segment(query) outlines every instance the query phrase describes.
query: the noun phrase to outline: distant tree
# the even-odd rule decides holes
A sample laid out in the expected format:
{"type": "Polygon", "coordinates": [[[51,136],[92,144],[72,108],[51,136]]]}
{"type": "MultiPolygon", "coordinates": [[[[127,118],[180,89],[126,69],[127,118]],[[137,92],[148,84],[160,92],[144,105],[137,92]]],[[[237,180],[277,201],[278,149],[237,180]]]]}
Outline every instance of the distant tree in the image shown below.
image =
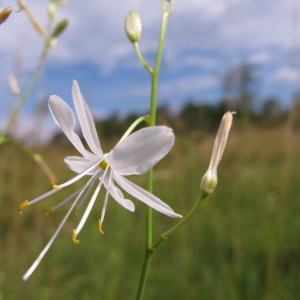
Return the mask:
{"type": "Polygon", "coordinates": [[[262,116],[264,117],[277,116],[281,114],[282,113],[282,109],[278,99],[273,97],[269,97],[271,98],[268,98],[264,101],[262,111],[262,116]]]}
{"type": "Polygon", "coordinates": [[[259,118],[261,119],[261,124],[267,125],[269,126],[273,126],[281,124],[285,121],[286,117],[286,113],[283,109],[280,104],[280,102],[277,98],[273,97],[270,97],[265,100],[263,104],[259,118]]]}
{"type": "Polygon", "coordinates": [[[110,138],[121,135],[122,134],[120,120],[117,114],[112,114],[112,115],[103,120],[96,122],[96,125],[98,133],[101,138],[110,138]]]}
{"type": "Polygon", "coordinates": [[[254,100],[257,96],[257,89],[258,81],[255,75],[256,66],[251,64],[246,63],[233,67],[226,72],[223,78],[223,82],[224,100],[227,105],[228,110],[236,110],[242,118],[249,117],[253,112],[254,100]]]}
{"type": "Polygon", "coordinates": [[[288,115],[289,122],[291,129],[295,131],[299,131],[300,127],[300,94],[297,94],[293,100],[293,101],[289,110],[288,115]]]}
{"type": "Polygon", "coordinates": [[[224,111],[218,106],[211,105],[207,104],[197,104],[190,102],[183,107],[178,116],[182,121],[184,125],[184,129],[189,131],[194,130],[213,130],[217,127],[220,120],[224,111]]]}

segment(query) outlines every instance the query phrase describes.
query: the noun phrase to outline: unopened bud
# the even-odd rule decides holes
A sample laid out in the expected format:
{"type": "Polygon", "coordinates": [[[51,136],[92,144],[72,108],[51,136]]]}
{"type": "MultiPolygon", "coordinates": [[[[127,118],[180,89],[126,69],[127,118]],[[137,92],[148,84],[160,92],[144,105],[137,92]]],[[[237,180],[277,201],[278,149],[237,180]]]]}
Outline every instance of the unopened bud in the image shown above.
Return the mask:
{"type": "Polygon", "coordinates": [[[55,16],[57,11],[57,7],[56,3],[52,2],[49,2],[47,9],[49,17],[53,19],[55,16]]]}
{"type": "Polygon", "coordinates": [[[19,95],[20,93],[20,91],[17,79],[14,75],[9,75],[8,79],[11,90],[14,96],[15,95],[19,95]]]}
{"type": "Polygon", "coordinates": [[[55,38],[50,38],[48,41],[48,45],[47,45],[49,50],[54,48],[57,44],[57,39],[55,38]]]}
{"type": "Polygon", "coordinates": [[[5,9],[0,10],[0,25],[6,21],[12,12],[14,10],[9,6],[7,7],[3,8],[5,9]]]}
{"type": "Polygon", "coordinates": [[[68,24],[68,20],[64,19],[60,21],[56,26],[52,34],[52,38],[55,38],[59,36],[66,28],[68,24]]]}
{"type": "Polygon", "coordinates": [[[126,17],[125,22],[125,31],[128,38],[132,43],[138,42],[140,38],[142,30],[141,20],[139,15],[137,11],[133,10],[131,10],[126,17]]]}
{"type": "Polygon", "coordinates": [[[64,6],[68,4],[66,3],[69,1],[65,0],[55,0],[55,3],[60,6],[64,6]]]}
{"type": "Polygon", "coordinates": [[[20,8],[24,10],[24,11],[28,17],[31,23],[35,29],[40,35],[44,35],[45,33],[44,29],[40,23],[36,18],[31,12],[28,8],[25,1],[21,0],[22,1],[19,1],[20,8]]]}
{"type": "Polygon", "coordinates": [[[204,175],[201,181],[200,188],[203,191],[208,194],[212,193],[217,185],[217,168],[224,152],[225,147],[227,142],[229,133],[232,123],[233,118],[232,115],[235,112],[228,112],[224,114],[215,140],[215,141],[211,158],[209,166],[207,171],[204,175]]]}

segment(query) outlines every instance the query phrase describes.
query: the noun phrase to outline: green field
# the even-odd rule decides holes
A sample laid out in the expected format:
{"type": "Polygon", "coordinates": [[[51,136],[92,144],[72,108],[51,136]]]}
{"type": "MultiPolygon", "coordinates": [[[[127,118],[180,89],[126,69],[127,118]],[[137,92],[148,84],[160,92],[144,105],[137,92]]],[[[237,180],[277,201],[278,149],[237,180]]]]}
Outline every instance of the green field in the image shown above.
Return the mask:
{"type": "MultiPolygon", "coordinates": [[[[288,123],[276,128],[263,128],[252,126],[242,126],[241,122],[235,122],[219,170],[219,182],[217,188],[188,223],[180,229],[158,248],[154,256],[144,299],[244,299],[300,299],[300,294],[300,151],[300,133],[288,123]]],[[[24,209],[23,214],[18,214],[18,206],[24,200],[33,198],[51,189],[47,179],[38,167],[15,145],[5,145],[0,148],[1,157],[0,226],[0,299],[134,299],[144,253],[145,206],[135,200],[136,212],[132,214],[118,205],[112,199],[109,203],[103,228],[106,234],[100,235],[97,230],[97,222],[102,206],[102,192],[80,236],[80,244],[74,245],[71,240],[71,231],[79,222],[79,216],[72,216],[39,267],[27,282],[22,282],[21,277],[42,249],[55,230],[68,208],[64,207],[50,216],[44,217],[45,211],[71,193],[76,188],[72,186],[37,204],[24,209]]],[[[157,165],[154,176],[154,193],[173,207],[175,211],[184,215],[199,195],[199,184],[209,162],[214,136],[210,135],[177,136],[176,144],[170,154],[157,165]]],[[[49,146],[38,150],[55,172],[59,184],[74,175],[63,163],[64,156],[74,154],[72,146],[49,146]]],[[[157,236],[177,221],[154,212],[154,231],[157,236]]],[[[146,175],[134,179],[142,186],[146,186],[146,175]]],[[[109,150],[109,143],[102,142],[104,150],[109,150]]]]}

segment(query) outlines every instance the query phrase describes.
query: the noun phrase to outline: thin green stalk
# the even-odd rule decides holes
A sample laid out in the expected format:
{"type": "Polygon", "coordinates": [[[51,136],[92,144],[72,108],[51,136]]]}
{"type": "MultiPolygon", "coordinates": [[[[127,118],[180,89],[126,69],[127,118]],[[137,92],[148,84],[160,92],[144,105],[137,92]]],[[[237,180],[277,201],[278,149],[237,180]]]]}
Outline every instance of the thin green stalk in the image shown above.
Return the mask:
{"type": "Polygon", "coordinates": [[[162,17],[161,30],[160,34],[158,47],[155,65],[152,75],[151,90],[150,111],[150,116],[152,120],[152,123],[155,124],[156,120],[157,99],[158,89],[159,75],[164,46],[167,27],[168,16],[169,17],[173,10],[172,1],[169,1],[170,5],[169,10],[166,9],[166,0],[162,0],[162,17]]]}
{"type": "MultiPolygon", "coordinates": [[[[152,208],[148,207],[147,206],[146,228],[146,244],[144,260],[140,277],[140,280],[136,298],[138,300],[142,299],[143,297],[149,273],[152,260],[152,256],[153,252],[151,247],[153,239],[152,224],[152,208]]],[[[148,177],[147,188],[149,192],[152,192],[153,182],[153,169],[151,169],[148,173],[148,177]]]]}
{"type": "MultiPolygon", "coordinates": [[[[166,5],[167,0],[162,0],[162,18],[160,35],[159,39],[157,52],[155,64],[153,71],[149,73],[151,77],[151,87],[150,110],[150,117],[152,125],[155,125],[156,120],[157,98],[158,91],[159,75],[162,57],[165,39],[167,26],[168,17],[172,12],[173,8],[172,1],[168,1],[169,3],[169,10],[167,10],[166,5]]],[[[153,237],[153,233],[152,226],[153,228],[152,215],[152,208],[148,207],[147,209],[146,226],[146,244],[145,255],[138,289],[136,299],[138,300],[142,299],[144,294],[145,288],[149,273],[152,259],[153,250],[152,249],[153,237]]],[[[152,193],[153,187],[153,170],[150,170],[148,174],[148,182],[147,180],[148,191],[152,193]]]]}
{"type": "Polygon", "coordinates": [[[119,142],[123,141],[124,139],[128,137],[131,133],[137,126],[139,124],[144,121],[145,122],[146,122],[148,126],[152,126],[150,116],[148,115],[144,116],[143,116],[139,118],[130,125],[130,126],[127,130],[122,137],[119,142]]]}
{"type": "Polygon", "coordinates": [[[141,53],[137,42],[133,43],[134,48],[137,56],[141,63],[146,69],[149,73],[151,75],[153,74],[153,70],[146,61],[143,57],[141,53]]]}
{"type": "Polygon", "coordinates": [[[18,101],[17,105],[11,115],[6,125],[2,131],[0,135],[0,144],[4,142],[3,141],[9,130],[19,114],[24,104],[28,98],[33,87],[43,66],[49,50],[50,48],[50,40],[52,36],[51,33],[51,29],[53,21],[53,18],[49,17],[48,23],[47,26],[47,32],[42,51],[40,55],[38,63],[26,87],[24,92],[22,94],[18,95],[18,101]]]}
{"type": "Polygon", "coordinates": [[[2,140],[2,144],[6,144],[11,143],[17,146],[40,167],[42,171],[47,177],[51,185],[55,184],[56,178],[53,172],[46,162],[44,160],[42,156],[16,140],[11,138],[3,137],[2,140]]]}
{"type": "Polygon", "coordinates": [[[9,120],[2,132],[1,131],[0,141],[2,141],[4,136],[6,136],[10,128],[15,121],[19,113],[27,99],[37,79],[46,57],[47,51],[46,52],[44,48],[43,54],[42,52],[39,62],[23,94],[19,96],[19,101],[16,107],[11,115],[9,120]]]}
{"type": "Polygon", "coordinates": [[[199,209],[204,200],[207,198],[208,194],[204,192],[201,192],[200,196],[191,209],[178,223],[171,228],[160,235],[159,239],[156,243],[155,242],[151,248],[152,252],[154,252],[158,245],[159,245],[164,241],[174,232],[183,225],[186,221],[190,219],[193,214],[199,209]]]}

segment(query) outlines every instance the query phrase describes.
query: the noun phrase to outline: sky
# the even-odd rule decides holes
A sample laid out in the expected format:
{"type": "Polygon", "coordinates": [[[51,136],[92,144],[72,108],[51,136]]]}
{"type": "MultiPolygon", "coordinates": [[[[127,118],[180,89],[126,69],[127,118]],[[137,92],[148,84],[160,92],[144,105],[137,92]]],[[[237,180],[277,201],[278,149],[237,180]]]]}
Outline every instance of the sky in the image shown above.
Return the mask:
{"type": "MultiPolygon", "coordinates": [[[[168,103],[172,109],[177,110],[188,101],[216,103],[223,97],[222,80],[228,70],[243,63],[250,63],[256,65],[256,75],[258,79],[258,102],[268,97],[278,97],[283,105],[288,107],[299,89],[300,69],[300,0],[174,0],[174,11],[169,20],[161,73],[158,99],[159,103],[168,103]]],[[[70,1],[58,10],[56,20],[66,19],[70,22],[67,30],[59,37],[57,45],[52,49],[48,56],[42,72],[22,112],[19,122],[24,125],[23,129],[37,118],[36,109],[46,103],[50,94],[57,94],[72,106],[71,87],[73,78],[78,80],[81,90],[95,117],[104,117],[114,113],[122,115],[132,111],[143,114],[149,110],[150,80],[149,76],[136,57],[132,45],[128,40],[124,31],[124,18],[131,9],[137,10],[141,16],[143,30],[139,45],[145,59],[153,66],[157,44],[160,24],[160,1],[130,0],[124,1],[92,0],[84,1],[70,1]]],[[[0,27],[0,127],[5,124],[10,113],[16,103],[16,99],[11,94],[7,78],[11,74],[17,74],[21,91],[25,87],[37,63],[43,40],[36,32],[23,12],[13,14],[0,27]]],[[[47,21],[46,9],[48,1],[42,0],[27,0],[27,6],[44,26],[47,21]]],[[[16,1],[0,0],[0,8],[11,6],[17,10],[16,1]]]]}

